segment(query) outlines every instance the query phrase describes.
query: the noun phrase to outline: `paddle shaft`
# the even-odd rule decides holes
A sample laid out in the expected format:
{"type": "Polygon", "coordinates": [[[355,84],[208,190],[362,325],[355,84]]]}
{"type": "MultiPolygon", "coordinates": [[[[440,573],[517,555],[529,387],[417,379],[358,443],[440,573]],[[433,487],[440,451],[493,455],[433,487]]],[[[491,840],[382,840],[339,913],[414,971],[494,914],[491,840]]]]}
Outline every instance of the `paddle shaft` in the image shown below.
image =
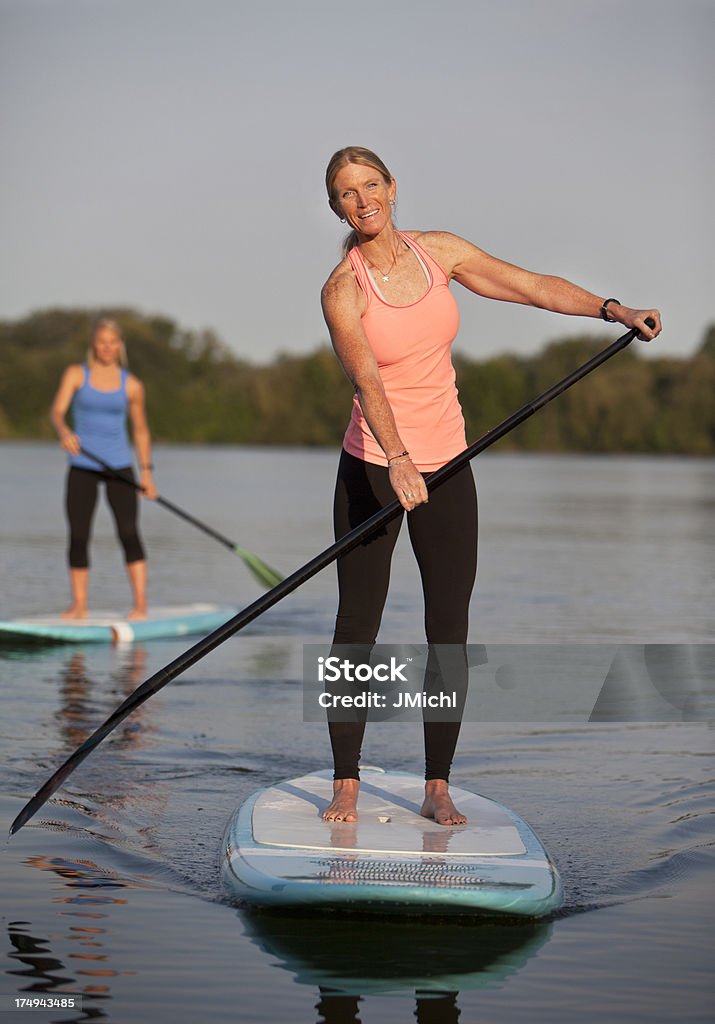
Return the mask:
{"type": "MultiPolygon", "coordinates": [[[[344,556],[369,536],[402,513],[402,505],[396,499],[322,552],[140,685],[113,713],[65,762],[25,806],[10,827],[11,836],[24,825],[61,785],[69,775],[109,733],[137,707],[179,675],[339,557],[344,556]]],[[[426,479],[429,492],[451,477],[474,458],[523,422],[548,403],[627,346],[637,336],[637,329],[632,329],[536,398],[519,409],[426,479]]]]}
{"type": "MultiPolygon", "coordinates": [[[[238,545],[209,526],[191,515],[165,498],[157,496],[154,500],[159,504],[221,543],[232,551],[237,549],[238,545]]],[[[145,489],[141,485],[110,466],[98,456],[82,446],[80,452],[98,464],[109,475],[133,488],[138,492],[145,493],[145,489]]]]}

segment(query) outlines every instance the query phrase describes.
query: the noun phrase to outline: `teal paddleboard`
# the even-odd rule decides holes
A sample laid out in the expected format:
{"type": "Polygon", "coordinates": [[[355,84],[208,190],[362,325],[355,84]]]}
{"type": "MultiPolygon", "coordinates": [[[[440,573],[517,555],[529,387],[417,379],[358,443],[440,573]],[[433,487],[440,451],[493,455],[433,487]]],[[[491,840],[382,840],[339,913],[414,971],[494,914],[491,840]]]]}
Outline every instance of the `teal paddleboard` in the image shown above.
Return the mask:
{"type": "Polygon", "coordinates": [[[562,887],[557,870],[531,827],[511,810],[482,796],[451,786],[454,803],[469,819],[464,826],[441,826],[419,814],[425,782],[414,774],[361,768],[361,789],[357,823],[326,823],[321,816],[332,796],[332,772],[320,771],[260,790],[241,806],[230,821],[224,838],[222,873],[225,890],[245,903],[264,907],[316,909],[320,908],[396,914],[442,915],[511,915],[536,918],[549,914],[562,904],[562,887]]]}
{"type": "Polygon", "coordinates": [[[205,603],[192,605],[151,608],[148,619],[128,621],[120,612],[98,611],[81,620],[65,619],[58,615],[38,615],[0,622],[0,642],[24,643],[83,643],[87,642],[122,643],[209,633],[236,614],[236,608],[205,603]]]}

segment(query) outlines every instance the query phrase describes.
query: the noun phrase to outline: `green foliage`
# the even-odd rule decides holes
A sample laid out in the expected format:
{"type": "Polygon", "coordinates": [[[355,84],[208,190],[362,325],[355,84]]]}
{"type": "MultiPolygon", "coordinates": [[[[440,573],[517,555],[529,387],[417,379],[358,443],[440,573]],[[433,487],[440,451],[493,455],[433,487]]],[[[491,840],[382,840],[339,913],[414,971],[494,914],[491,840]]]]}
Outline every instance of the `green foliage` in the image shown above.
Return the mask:
{"type": "MultiPolygon", "coordinates": [[[[281,355],[267,366],[256,366],[240,359],[210,331],[186,332],[169,318],[143,315],[129,308],[100,311],[122,323],[132,370],[145,384],[150,425],[155,440],[171,442],[339,446],[350,414],[353,391],[332,351],[325,346],[306,356],[281,355]]],[[[711,325],[696,355],[690,359],[641,359],[634,344],[573,387],[500,442],[500,450],[675,453],[709,455],[715,452],[715,325],[711,325]]],[[[0,438],[50,438],[49,408],[64,367],[84,360],[97,311],[56,309],[39,312],[15,321],[0,321],[0,438]]],[[[477,362],[458,354],[454,358],[469,441],[476,439],[595,354],[605,343],[586,336],[552,342],[539,354],[529,358],[507,354],[477,362]]]]}
{"type": "Polygon", "coordinates": [[[710,356],[711,358],[715,358],[715,322],[707,328],[699,351],[699,355],[710,356]]]}

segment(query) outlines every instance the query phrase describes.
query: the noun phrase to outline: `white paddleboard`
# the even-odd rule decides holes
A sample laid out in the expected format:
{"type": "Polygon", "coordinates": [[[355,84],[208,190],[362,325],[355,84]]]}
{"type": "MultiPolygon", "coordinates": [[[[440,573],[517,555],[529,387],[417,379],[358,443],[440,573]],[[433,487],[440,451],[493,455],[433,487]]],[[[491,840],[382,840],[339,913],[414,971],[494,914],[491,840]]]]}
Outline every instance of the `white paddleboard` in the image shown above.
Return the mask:
{"type": "Polygon", "coordinates": [[[237,608],[205,603],[151,608],[149,616],[143,620],[127,620],[124,613],[112,611],[97,611],[80,620],[65,619],[56,614],[44,614],[0,622],[0,642],[71,643],[97,642],[118,643],[209,633],[235,615],[237,608]]]}
{"type": "Polygon", "coordinates": [[[419,814],[425,782],[414,774],[362,768],[357,823],[325,823],[320,816],[332,798],[332,772],[323,770],[260,790],[247,800],[231,819],[225,835],[222,874],[227,890],[250,904],[288,908],[329,907],[371,912],[453,915],[502,914],[536,917],[544,916],[562,905],[562,889],[558,873],[533,830],[516,813],[482,796],[451,786],[454,803],[469,818],[465,826],[441,826],[419,814]]]}

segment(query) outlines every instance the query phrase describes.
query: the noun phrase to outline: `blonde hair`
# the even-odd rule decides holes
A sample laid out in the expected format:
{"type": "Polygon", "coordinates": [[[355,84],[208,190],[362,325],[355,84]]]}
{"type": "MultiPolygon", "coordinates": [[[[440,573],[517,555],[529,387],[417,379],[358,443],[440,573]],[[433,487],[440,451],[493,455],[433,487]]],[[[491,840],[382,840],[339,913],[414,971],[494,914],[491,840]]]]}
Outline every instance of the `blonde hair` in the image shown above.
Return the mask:
{"type": "MultiPolygon", "coordinates": [[[[341,212],[338,197],[335,190],[335,179],[339,171],[348,164],[357,164],[370,167],[378,171],[388,186],[393,182],[393,176],[383,161],[371,150],[364,147],[354,146],[348,146],[336,151],[331,158],[327,166],[325,180],[330,207],[337,216],[341,217],[341,212]]],[[[343,241],[342,248],[343,256],[358,244],[358,237],[355,231],[351,230],[343,241]]]]}
{"type": "Polygon", "coordinates": [[[102,317],[97,319],[93,326],[90,345],[87,351],[87,363],[90,367],[94,365],[96,357],[94,351],[94,340],[98,332],[103,329],[112,331],[116,336],[119,342],[119,365],[126,369],[128,366],[128,361],[122,329],[117,321],[110,318],[102,317]]]}

